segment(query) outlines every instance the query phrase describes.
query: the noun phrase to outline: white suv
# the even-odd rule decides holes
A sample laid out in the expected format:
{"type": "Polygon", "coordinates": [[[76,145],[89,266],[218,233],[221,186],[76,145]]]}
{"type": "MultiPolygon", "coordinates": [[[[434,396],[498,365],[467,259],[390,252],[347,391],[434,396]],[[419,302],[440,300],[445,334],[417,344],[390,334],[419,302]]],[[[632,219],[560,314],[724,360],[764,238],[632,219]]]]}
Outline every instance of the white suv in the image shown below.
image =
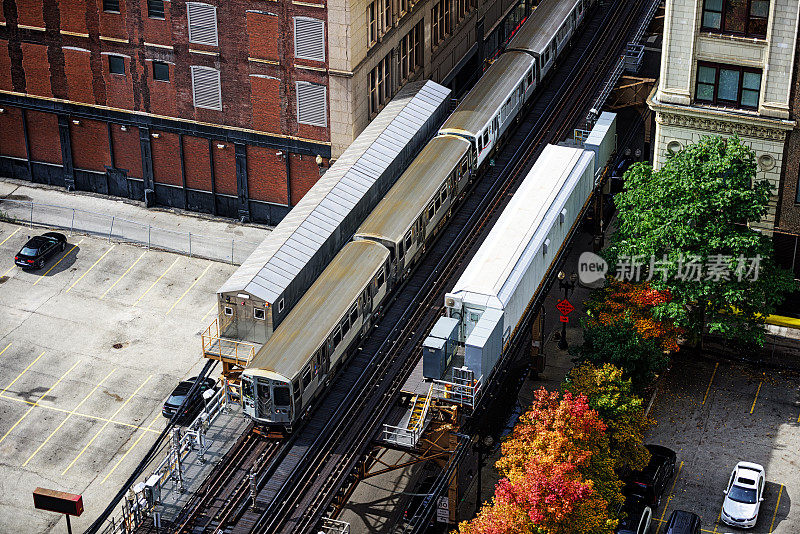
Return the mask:
{"type": "Polygon", "coordinates": [[[726,490],[721,513],[721,519],[726,524],[742,528],[751,528],[755,526],[763,496],[765,481],[765,471],[761,465],[747,462],[739,462],[733,470],[726,490]]]}

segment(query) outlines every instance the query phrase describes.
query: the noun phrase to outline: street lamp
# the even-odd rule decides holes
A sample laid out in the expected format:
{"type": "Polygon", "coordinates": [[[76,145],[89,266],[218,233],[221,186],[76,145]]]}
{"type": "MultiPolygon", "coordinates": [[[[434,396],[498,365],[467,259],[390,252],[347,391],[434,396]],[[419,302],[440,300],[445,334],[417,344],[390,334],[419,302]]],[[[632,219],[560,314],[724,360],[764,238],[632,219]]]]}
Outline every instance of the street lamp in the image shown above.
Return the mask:
{"type": "MultiPolygon", "coordinates": [[[[559,283],[559,287],[564,290],[564,300],[567,300],[571,291],[573,291],[577,280],[577,274],[574,272],[570,274],[568,281],[566,275],[563,271],[559,271],[558,275],[559,283]]],[[[566,322],[562,322],[562,330],[560,339],[557,347],[562,350],[568,350],[568,344],[566,338],[566,322]]]]}

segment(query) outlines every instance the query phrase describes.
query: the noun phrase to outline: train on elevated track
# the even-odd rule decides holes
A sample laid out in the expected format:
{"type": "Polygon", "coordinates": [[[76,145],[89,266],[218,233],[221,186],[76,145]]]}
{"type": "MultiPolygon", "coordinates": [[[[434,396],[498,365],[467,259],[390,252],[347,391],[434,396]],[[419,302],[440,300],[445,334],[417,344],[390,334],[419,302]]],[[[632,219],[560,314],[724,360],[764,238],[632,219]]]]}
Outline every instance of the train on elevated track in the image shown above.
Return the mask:
{"type": "Polygon", "coordinates": [[[393,289],[408,274],[454,209],[472,177],[488,163],[495,149],[502,144],[512,125],[572,38],[595,0],[542,0],[477,83],[357,230],[353,238],[341,250],[256,353],[242,373],[242,398],[244,413],[259,423],[291,430],[360,340],[368,333],[393,289]]]}

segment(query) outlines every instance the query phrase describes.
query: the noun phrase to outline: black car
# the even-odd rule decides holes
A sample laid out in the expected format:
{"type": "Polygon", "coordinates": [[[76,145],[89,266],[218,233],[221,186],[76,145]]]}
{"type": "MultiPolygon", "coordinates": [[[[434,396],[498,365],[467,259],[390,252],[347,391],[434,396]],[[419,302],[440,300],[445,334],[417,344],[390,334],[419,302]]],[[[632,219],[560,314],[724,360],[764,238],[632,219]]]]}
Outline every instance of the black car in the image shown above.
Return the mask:
{"type": "Polygon", "coordinates": [[[657,445],[646,445],[651,454],[651,459],[647,466],[640,472],[634,472],[626,479],[626,493],[632,495],[639,495],[644,499],[645,503],[655,509],[660,505],[661,499],[668,482],[675,473],[676,455],[674,451],[665,447],[657,445]]]}
{"type": "Polygon", "coordinates": [[[437,479],[436,475],[430,475],[425,477],[416,489],[407,506],[404,511],[403,520],[405,524],[409,523],[417,512],[422,506],[428,502],[431,497],[429,493],[437,479]]]}
{"type": "Polygon", "coordinates": [[[670,516],[667,522],[665,534],[701,534],[701,525],[700,518],[695,514],[691,512],[680,510],[674,510],[670,516]]]}
{"type": "Polygon", "coordinates": [[[47,232],[45,234],[31,238],[22,248],[15,257],[15,264],[24,268],[41,269],[49,259],[57,253],[65,250],[66,246],[66,237],[62,234],[54,232],[47,232]]]}
{"type": "Polygon", "coordinates": [[[634,494],[625,495],[625,504],[620,508],[619,521],[615,534],[647,534],[653,517],[652,509],[649,507],[641,496],[634,494]]]}
{"type": "MultiPolygon", "coordinates": [[[[178,422],[183,423],[190,423],[200,412],[204,406],[203,393],[208,390],[217,391],[216,380],[207,377],[194,392],[184,408],[182,414],[178,417],[178,422]]],[[[168,418],[172,418],[178,410],[198,377],[193,377],[179,383],[164,403],[162,410],[162,415],[168,418]]]]}

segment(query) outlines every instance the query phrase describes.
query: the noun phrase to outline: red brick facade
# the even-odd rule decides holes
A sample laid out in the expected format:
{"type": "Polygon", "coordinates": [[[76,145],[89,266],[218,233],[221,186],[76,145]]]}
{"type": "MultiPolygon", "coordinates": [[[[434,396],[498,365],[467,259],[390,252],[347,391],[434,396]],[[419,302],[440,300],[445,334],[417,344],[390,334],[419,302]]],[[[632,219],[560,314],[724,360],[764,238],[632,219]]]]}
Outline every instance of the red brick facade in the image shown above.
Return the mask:
{"type": "MultiPolygon", "coordinates": [[[[130,195],[140,199],[145,188],[156,188],[156,203],[189,208],[185,198],[157,186],[176,186],[204,192],[206,210],[237,217],[253,207],[250,200],[284,208],[259,208],[270,215],[255,218],[274,223],[288,210],[287,190],[291,189],[291,204],[296,204],[320,176],[314,159],[318,153],[327,160],[330,154],[330,129],[297,123],[295,81],[328,85],[327,63],[294,59],[293,18],[301,15],[326,20],[326,9],[280,0],[199,0],[216,7],[218,47],[189,42],[186,0],[164,1],[164,19],[149,17],[145,0],[119,0],[120,13],[103,12],[103,0],[3,0],[0,14],[0,83],[0,124],[7,125],[0,132],[0,156],[29,159],[27,179],[52,183],[88,183],[110,170],[143,182],[130,195]],[[220,72],[223,111],[194,106],[191,66],[210,67],[220,72]],[[167,63],[169,81],[155,80],[153,62],[167,63]],[[110,56],[122,57],[125,73],[111,73],[110,56]],[[38,164],[61,164],[64,152],[63,179],[51,169],[42,170],[38,164]],[[73,171],[95,173],[76,181],[73,171]],[[289,155],[290,165],[275,155],[278,151],[289,155]],[[245,158],[237,175],[237,158],[245,158]]],[[[0,162],[0,173],[22,172],[20,167],[0,162]]]]}

